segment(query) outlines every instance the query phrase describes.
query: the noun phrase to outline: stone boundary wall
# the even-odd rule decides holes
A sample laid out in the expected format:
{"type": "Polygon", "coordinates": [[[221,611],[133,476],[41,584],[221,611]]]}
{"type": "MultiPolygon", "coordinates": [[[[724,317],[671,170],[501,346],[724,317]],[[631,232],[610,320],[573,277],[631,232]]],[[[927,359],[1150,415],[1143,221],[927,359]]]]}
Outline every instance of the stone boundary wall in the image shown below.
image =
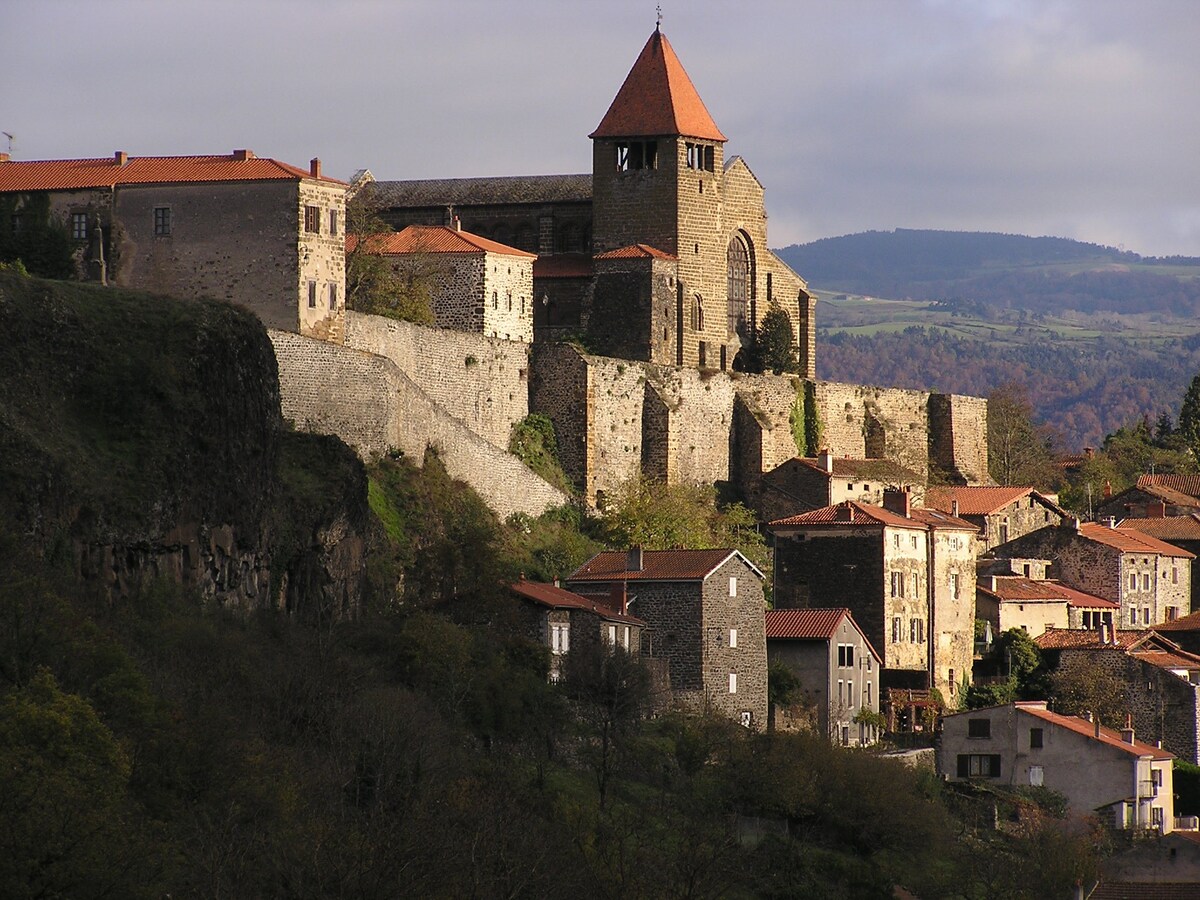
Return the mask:
{"type": "Polygon", "coordinates": [[[441,328],[436,328],[350,311],[347,316],[345,345],[389,359],[433,401],[481,437],[502,450],[507,450],[513,425],[526,417],[529,411],[529,344],[488,338],[481,335],[441,328]]]}
{"type": "Polygon", "coordinates": [[[422,459],[426,448],[434,448],[451,476],[469,483],[501,518],[517,512],[535,516],[571,501],[567,496],[537,476],[517,458],[480,437],[467,424],[451,415],[430,397],[391,360],[368,352],[306,338],[289,332],[269,331],[278,363],[282,413],[302,430],[339,436],[365,459],[397,448],[414,459],[422,459]]]}

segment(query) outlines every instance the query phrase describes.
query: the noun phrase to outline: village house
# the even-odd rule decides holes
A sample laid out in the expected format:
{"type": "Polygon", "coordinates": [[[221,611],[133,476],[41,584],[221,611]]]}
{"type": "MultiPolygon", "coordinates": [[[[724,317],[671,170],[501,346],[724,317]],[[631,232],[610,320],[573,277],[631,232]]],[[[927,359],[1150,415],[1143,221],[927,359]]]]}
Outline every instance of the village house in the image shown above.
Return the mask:
{"type": "Polygon", "coordinates": [[[1187,515],[1165,516],[1165,507],[1161,504],[1154,504],[1147,509],[1147,518],[1127,518],[1118,522],[1119,527],[1138,531],[1183,550],[1192,553],[1194,557],[1191,562],[1191,596],[1190,609],[1200,610],[1200,578],[1197,571],[1197,558],[1200,558],[1200,513],[1192,513],[1187,515]]]}
{"type": "Polygon", "coordinates": [[[1145,474],[1138,477],[1135,485],[1115,495],[1106,487],[1105,496],[1097,508],[1096,517],[1101,520],[1111,517],[1118,519],[1170,516],[1185,516],[1200,512],[1200,475],[1145,474]]]}
{"type": "Polygon", "coordinates": [[[725,158],[726,137],[717,126],[667,38],[656,27],[597,127],[592,133],[592,170],[589,174],[378,182],[364,174],[359,184],[365,197],[395,229],[414,224],[449,225],[456,215],[471,233],[539,255],[534,267],[534,333],[539,343],[584,333],[588,347],[600,355],[694,368],[730,369],[772,305],[786,311],[793,325],[802,377],[815,377],[815,299],[802,279],[769,250],[763,186],[742,158],[725,158]]]}
{"type": "Polygon", "coordinates": [[[1099,686],[1132,717],[1133,725],[1146,741],[1159,744],[1180,758],[1194,764],[1200,763],[1200,656],[1187,652],[1167,637],[1152,630],[1126,631],[1102,628],[1092,631],[1050,629],[1035,639],[1046,665],[1061,680],[1079,685],[1099,686]]]}
{"type": "Polygon", "coordinates": [[[1190,612],[1192,554],[1138,531],[1109,524],[1085,523],[1070,518],[1060,526],[1047,526],[994,548],[992,554],[998,557],[1040,558],[1053,560],[1056,577],[1067,585],[1119,604],[1121,624],[1128,627],[1143,626],[1172,619],[1190,612]]]}
{"type": "MultiPolygon", "coordinates": [[[[633,655],[641,653],[641,636],[645,623],[622,608],[609,606],[573,593],[555,584],[521,581],[511,584],[511,591],[522,603],[527,635],[550,649],[549,679],[556,681],[561,677],[563,657],[574,647],[581,648],[587,645],[618,647],[633,655]]],[[[624,595],[613,598],[618,604],[624,601],[624,595]]]]}
{"type": "Polygon", "coordinates": [[[882,505],[884,490],[899,485],[915,486],[912,502],[919,506],[924,478],[919,474],[905,469],[889,459],[855,459],[835,456],[826,448],[814,458],[796,457],[783,463],[762,476],[760,514],[765,521],[783,518],[850,500],[872,505],[882,505]]]}
{"type": "Polygon", "coordinates": [[[1010,786],[1044,787],[1064,795],[1070,812],[1077,816],[1101,815],[1116,829],[1151,829],[1165,835],[1175,829],[1172,769],[1174,754],[1137,740],[1132,726],[1118,732],[1097,723],[1048,711],[1045,701],[1023,701],[944,716],[937,756],[939,772],[947,779],[958,781],[977,780],[1010,786]]]}
{"type": "Polygon", "coordinates": [[[988,575],[979,577],[976,587],[976,617],[990,622],[994,635],[1016,628],[1034,638],[1051,628],[1068,629],[1094,629],[1102,624],[1114,626],[1114,618],[1119,612],[1118,604],[1069,587],[1057,581],[1033,579],[1020,575],[988,575]]]}
{"type": "Polygon", "coordinates": [[[345,183],[322,175],[320,161],[314,158],[307,170],[258,156],[248,149],[221,156],[138,157],[119,152],[108,158],[17,162],[0,153],[0,198],[10,199],[17,228],[25,216],[46,215],[62,224],[73,242],[77,278],[177,296],[207,297],[237,303],[255,312],[266,326],[341,343],[344,333],[345,257],[345,183]]]}
{"type": "MultiPolygon", "coordinates": [[[[461,230],[456,219],[453,226],[410,225],[401,231],[370,235],[362,239],[361,251],[386,258],[404,290],[428,296],[436,326],[477,333],[489,337],[528,343],[533,340],[533,266],[535,255],[461,230]]],[[[347,254],[354,254],[360,247],[359,237],[351,234],[347,239],[347,254]]]]}
{"type": "Polygon", "coordinates": [[[682,705],[717,711],[751,728],[763,729],[767,720],[767,670],[762,573],[738,551],[729,549],[644,551],[636,547],[626,552],[606,551],[595,556],[565,580],[568,588],[586,598],[614,606],[611,598],[622,597],[622,606],[645,623],[641,647],[642,656],[666,660],[674,700],[682,705]]]}
{"type": "Polygon", "coordinates": [[[975,610],[975,525],[934,510],[912,508],[906,491],[887,491],[883,508],[851,501],[771,522],[767,527],[773,538],[775,553],[774,601],[777,609],[847,606],[883,661],[883,688],[936,689],[954,706],[972,665],[975,610]]]}
{"type": "Polygon", "coordinates": [[[1059,525],[1067,514],[1055,503],[1030,487],[964,486],[939,486],[930,488],[926,493],[924,505],[969,521],[979,529],[980,552],[987,552],[996,546],[1048,525],[1059,525]]]}
{"type": "MultiPolygon", "coordinates": [[[[882,660],[846,608],[834,609],[778,609],[766,611],[766,637],[768,661],[787,667],[797,678],[805,697],[805,704],[816,711],[816,727],[832,740],[844,746],[864,746],[872,744],[878,739],[877,729],[862,714],[879,712],[880,696],[879,676],[882,660]]],[[[776,728],[783,728],[781,710],[773,710],[776,728]]]]}

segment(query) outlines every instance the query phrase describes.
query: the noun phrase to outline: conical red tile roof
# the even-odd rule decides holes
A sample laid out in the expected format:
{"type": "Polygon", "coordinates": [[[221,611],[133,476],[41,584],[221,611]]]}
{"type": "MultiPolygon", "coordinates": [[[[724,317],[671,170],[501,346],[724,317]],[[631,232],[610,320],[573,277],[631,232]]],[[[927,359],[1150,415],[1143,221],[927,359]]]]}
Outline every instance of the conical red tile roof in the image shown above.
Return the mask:
{"type": "Polygon", "coordinates": [[[602,121],[590,138],[635,137],[677,135],[724,142],[727,138],[716,125],[667,39],[657,28],[647,42],[602,121]]]}

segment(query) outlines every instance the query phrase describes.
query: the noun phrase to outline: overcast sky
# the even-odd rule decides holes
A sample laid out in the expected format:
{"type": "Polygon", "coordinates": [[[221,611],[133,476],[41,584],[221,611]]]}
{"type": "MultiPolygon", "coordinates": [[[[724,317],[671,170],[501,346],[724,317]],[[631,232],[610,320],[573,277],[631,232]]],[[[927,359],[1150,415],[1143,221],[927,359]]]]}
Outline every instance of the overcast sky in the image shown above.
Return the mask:
{"type": "MultiPolygon", "coordinates": [[[[663,28],[728,142],[725,155],[742,155],[765,185],[772,247],[872,229],[933,228],[1066,236],[1155,255],[1200,253],[1200,0],[663,0],[663,28]]],[[[302,166],[318,155],[327,174],[345,178],[361,167],[384,179],[588,172],[591,164],[589,134],[600,120],[656,23],[652,0],[0,0],[0,131],[11,133],[15,160],[106,156],[119,149],[137,155],[226,153],[238,147],[302,166]]]]}

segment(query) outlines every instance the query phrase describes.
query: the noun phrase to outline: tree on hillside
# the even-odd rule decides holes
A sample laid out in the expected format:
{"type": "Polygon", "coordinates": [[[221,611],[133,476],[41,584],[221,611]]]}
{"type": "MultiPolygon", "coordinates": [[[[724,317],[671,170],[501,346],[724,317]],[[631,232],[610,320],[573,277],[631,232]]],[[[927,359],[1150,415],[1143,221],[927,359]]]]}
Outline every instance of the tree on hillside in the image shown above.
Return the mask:
{"type": "Polygon", "coordinates": [[[988,447],[989,469],[994,481],[1005,486],[1032,486],[1044,489],[1050,489],[1059,478],[1053,461],[1051,437],[1033,422],[1033,407],[1023,386],[1013,383],[1007,383],[995,389],[988,397],[988,447]]]}
{"type": "Polygon", "coordinates": [[[1200,373],[1192,379],[1183,399],[1179,417],[1177,432],[1181,437],[1195,460],[1200,461],[1200,373]]]}
{"type": "Polygon", "coordinates": [[[394,262],[378,252],[380,245],[394,230],[380,217],[378,205],[363,192],[359,192],[347,204],[346,300],[348,308],[361,312],[427,325],[435,323],[432,308],[432,290],[435,279],[444,272],[444,268],[432,254],[420,253],[408,254],[394,262]]]}

